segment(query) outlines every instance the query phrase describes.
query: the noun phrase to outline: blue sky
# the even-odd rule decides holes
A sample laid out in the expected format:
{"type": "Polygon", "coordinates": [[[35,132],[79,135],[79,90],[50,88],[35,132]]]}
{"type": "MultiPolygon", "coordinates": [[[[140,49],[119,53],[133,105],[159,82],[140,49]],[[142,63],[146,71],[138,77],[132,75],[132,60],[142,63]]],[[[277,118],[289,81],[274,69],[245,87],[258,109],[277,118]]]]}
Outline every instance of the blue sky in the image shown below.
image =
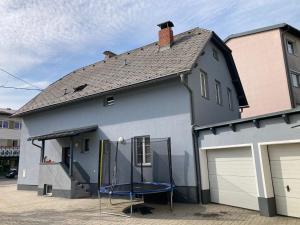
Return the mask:
{"type": "MultiPolygon", "coordinates": [[[[157,40],[157,33],[159,29],[156,24],[169,20],[173,21],[175,34],[188,30],[197,26],[213,30],[223,39],[230,34],[279,23],[286,22],[300,29],[300,0],[187,0],[183,1],[159,0],[146,1],[138,0],[21,0],[0,0],[0,67],[5,69],[42,88],[48,85],[74,69],[84,66],[103,59],[102,51],[109,50],[119,53],[144,45],[157,40]]],[[[33,91],[0,89],[0,107],[19,108],[39,92],[33,91]]],[[[23,87],[29,86],[10,77],[6,73],[0,72],[0,85],[23,87]]]]}

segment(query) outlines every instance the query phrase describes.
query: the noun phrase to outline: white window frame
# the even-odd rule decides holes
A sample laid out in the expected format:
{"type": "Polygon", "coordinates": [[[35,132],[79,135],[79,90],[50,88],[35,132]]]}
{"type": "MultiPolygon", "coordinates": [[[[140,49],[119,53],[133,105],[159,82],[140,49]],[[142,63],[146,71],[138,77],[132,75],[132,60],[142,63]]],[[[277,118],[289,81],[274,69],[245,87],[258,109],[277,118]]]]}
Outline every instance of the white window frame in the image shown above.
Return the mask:
{"type": "Polygon", "coordinates": [[[200,88],[201,96],[207,99],[208,99],[208,80],[207,73],[201,70],[200,71],[200,88]]]}
{"type": "Polygon", "coordinates": [[[218,105],[222,105],[222,93],[221,86],[221,82],[217,80],[215,80],[215,86],[216,98],[216,102],[218,105]]]}
{"type": "Polygon", "coordinates": [[[227,88],[228,103],[229,109],[232,110],[233,110],[233,106],[232,95],[232,90],[229,88],[227,88]]]}
{"type": "Polygon", "coordinates": [[[291,81],[292,86],[295,88],[300,88],[300,73],[295,71],[290,71],[291,81]],[[296,80],[296,85],[295,83],[296,80]]]}
{"type": "Polygon", "coordinates": [[[139,136],[134,138],[135,142],[135,158],[136,166],[141,166],[141,163],[142,163],[143,166],[152,166],[151,160],[152,158],[151,146],[150,142],[150,136],[146,136],[148,135],[144,136],[139,136]],[[138,148],[137,143],[138,139],[142,139],[143,146],[142,144],[143,157],[142,161],[143,162],[138,162],[138,148]],[[146,139],[149,139],[149,140],[150,162],[147,162],[146,159],[147,159],[146,156],[146,139]]]}

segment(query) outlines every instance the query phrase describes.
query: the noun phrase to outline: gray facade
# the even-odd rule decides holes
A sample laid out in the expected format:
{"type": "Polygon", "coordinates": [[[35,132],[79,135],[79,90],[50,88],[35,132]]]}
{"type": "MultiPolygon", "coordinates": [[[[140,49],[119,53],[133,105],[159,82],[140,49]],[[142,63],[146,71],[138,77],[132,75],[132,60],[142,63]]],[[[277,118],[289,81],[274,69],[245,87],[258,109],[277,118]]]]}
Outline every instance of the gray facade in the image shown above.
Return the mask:
{"type": "MultiPolygon", "coordinates": [[[[259,117],[226,122],[226,123],[215,124],[210,126],[197,128],[196,131],[198,135],[198,143],[199,151],[206,149],[224,149],[233,148],[237,146],[252,146],[252,152],[255,164],[255,172],[257,179],[257,184],[258,188],[257,199],[259,205],[259,209],[262,215],[269,216],[274,216],[276,213],[276,207],[272,184],[267,178],[270,171],[267,153],[265,154],[263,147],[269,145],[285,143],[298,143],[300,138],[300,129],[298,128],[300,121],[300,112],[296,110],[291,110],[289,111],[276,113],[259,117]]],[[[210,198],[209,181],[205,178],[205,174],[202,174],[202,190],[204,203],[210,202],[210,198]]]]}
{"type": "MultiPolygon", "coordinates": [[[[152,138],[162,138],[171,137],[173,176],[176,187],[175,199],[179,201],[192,202],[197,202],[197,186],[193,136],[192,132],[190,93],[182,83],[179,74],[171,79],[125,91],[112,93],[116,102],[111,106],[104,106],[104,97],[99,97],[27,115],[23,116],[23,123],[21,147],[24,151],[21,155],[18,184],[19,188],[24,188],[24,185],[38,185],[40,168],[40,149],[32,145],[28,138],[60,130],[76,128],[98,124],[98,131],[80,135],[74,138],[74,161],[78,162],[90,177],[91,186],[96,187],[98,181],[99,153],[99,140],[108,140],[116,141],[120,137],[127,139],[137,136],[148,135],[152,138]],[[76,148],[76,143],[80,143],[86,137],[91,139],[89,152],[83,152],[79,144],[76,148]]],[[[219,61],[214,61],[211,50],[216,47],[212,43],[208,43],[204,50],[205,54],[200,55],[191,73],[187,75],[187,82],[193,93],[193,99],[195,123],[201,125],[239,118],[239,105],[228,67],[221,49],[219,53],[219,61]],[[208,75],[209,88],[209,99],[202,99],[200,92],[200,69],[205,71],[208,75]],[[216,105],[214,83],[215,79],[220,81],[223,89],[222,93],[223,105],[216,105]],[[227,99],[226,88],[230,88],[233,93],[233,109],[229,110],[227,99]]],[[[45,155],[47,159],[56,162],[62,162],[62,148],[70,146],[70,137],[61,139],[45,141],[45,155]]]]}

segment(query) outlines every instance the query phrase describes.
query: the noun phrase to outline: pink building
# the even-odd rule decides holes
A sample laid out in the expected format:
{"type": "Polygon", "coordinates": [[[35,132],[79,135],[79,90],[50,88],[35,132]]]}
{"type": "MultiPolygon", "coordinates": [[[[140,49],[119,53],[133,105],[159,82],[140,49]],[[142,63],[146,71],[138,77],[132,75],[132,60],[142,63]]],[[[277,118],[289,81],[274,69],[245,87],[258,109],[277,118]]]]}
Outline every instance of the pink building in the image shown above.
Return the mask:
{"type": "Polygon", "coordinates": [[[230,35],[225,41],[227,45],[231,48],[232,52],[249,105],[249,108],[245,108],[242,113],[243,118],[286,110],[300,106],[300,31],[293,27],[287,24],[279,24],[272,26],[266,27],[241,33],[230,35]]]}

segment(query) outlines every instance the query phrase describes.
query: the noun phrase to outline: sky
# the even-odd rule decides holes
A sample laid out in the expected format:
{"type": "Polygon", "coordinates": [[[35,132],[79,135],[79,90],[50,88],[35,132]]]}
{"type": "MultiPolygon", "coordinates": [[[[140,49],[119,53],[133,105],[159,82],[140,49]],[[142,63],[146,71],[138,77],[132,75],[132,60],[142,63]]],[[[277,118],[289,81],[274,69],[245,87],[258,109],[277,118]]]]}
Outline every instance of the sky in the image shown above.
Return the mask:
{"type": "MultiPolygon", "coordinates": [[[[284,22],[300,29],[300,0],[186,0],[182,1],[160,0],[143,1],[139,0],[0,0],[0,85],[28,88],[33,88],[25,83],[13,78],[1,70],[1,68],[27,81],[36,87],[43,88],[70,72],[76,69],[103,59],[103,52],[107,49],[118,54],[147,44],[157,40],[159,28],[155,25],[170,19],[174,24],[174,35],[195,27],[199,27],[213,30],[223,39],[232,34],[284,22]]],[[[9,108],[18,109],[40,92],[30,91],[0,88],[0,108],[9,108]]]]}

